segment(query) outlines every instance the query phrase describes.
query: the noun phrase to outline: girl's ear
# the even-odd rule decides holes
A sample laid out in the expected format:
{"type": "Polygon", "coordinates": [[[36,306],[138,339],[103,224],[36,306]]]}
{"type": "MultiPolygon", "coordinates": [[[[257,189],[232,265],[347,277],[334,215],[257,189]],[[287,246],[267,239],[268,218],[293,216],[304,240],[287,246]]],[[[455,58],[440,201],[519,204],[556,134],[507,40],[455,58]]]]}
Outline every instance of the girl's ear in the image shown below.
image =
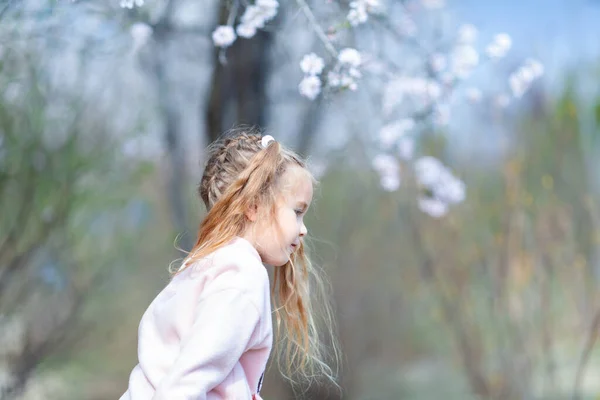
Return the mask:
{"type": "Polygon", "coordinates": [[[256,222],[258,215],[258,206],[254,203],[246,209],[245,214],[249,221],[250,220],[252,222],[256,222]]]}

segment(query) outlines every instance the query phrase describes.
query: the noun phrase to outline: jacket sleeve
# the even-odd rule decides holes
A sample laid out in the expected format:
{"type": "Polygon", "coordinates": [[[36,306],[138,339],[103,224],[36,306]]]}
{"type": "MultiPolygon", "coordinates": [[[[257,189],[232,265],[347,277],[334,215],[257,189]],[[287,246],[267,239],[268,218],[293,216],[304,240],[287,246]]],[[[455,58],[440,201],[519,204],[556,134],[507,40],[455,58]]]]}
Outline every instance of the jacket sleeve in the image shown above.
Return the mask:
{"type": "Polygon", "coordinates": [[[205,400],[208,392],[225,380],[249,345],[255,331],[259,325],[260,314],[248,295],[242,289],[230,288],[212,294],[198,304],[193,326],[187,337],[183,338],[179,355],[172,367],[157,387],[153,400],[205,400]]]}

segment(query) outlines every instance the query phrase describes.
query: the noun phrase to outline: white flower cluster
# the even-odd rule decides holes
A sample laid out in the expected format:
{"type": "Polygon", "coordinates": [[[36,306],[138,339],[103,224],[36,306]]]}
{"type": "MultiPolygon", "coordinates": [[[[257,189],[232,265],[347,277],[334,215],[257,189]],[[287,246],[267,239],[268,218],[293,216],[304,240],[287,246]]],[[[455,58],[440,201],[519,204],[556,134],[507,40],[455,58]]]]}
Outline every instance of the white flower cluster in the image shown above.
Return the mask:
{"type": "Polygon", "coordinates": [[[299,93],[311,100],[313,100],[321,93],[321,81],[320,77],[325,65],[323,59],[314,53],[311,53],[304,56],[300,63],[300,67],[305,75],[299,86],[299,93]]]}
{"type": "Polygon", "coordinates": [[[486,48],[486,54],[492,59],[498,59],[502,58],[507,54],[510,49],[512,45],[512,41],[509,35],[505,33],[502,33],[495,35],[493,41],[486,48]]]}
{"type": "Polygon", "coordinates": [[[407,160],[411,158],[414,152],[414,140],[408,133],[413,130],[415,126],[415,121],[411,119],[403,119],[388,124],[382,127],[379,133],[379,142],[383,150],[391,150],[395,144],[397,146],[398,154],[402,159],[407,160]]]}
{"type": "MultiPolygon", "coordinates": [[[[449,71],[455,78],[464,79],[469,76],[474,69],[479,63],[479,54],[474,46],[478,33],[477,29],[472,24],[464,24],[458,30],[456,38],[456,44],[450,56],[451,62],[451,70],[449,71]]],[[[512,46],[512,42],[510,36],[505,33],[500,33],[495,35],[491,43],[485,48],[485,52],[488,57],[494,60],[500,59],[506,55],[512,46]]]]}
{"type": "Polygon", "coordinates": [[[277,15],[279,4],[277,0],[256,0],[255,5],[248,6],[241,18],[241,24],[239,24],[236,30],[238,35],[245,38],[252,38],[256,33],[257,29],[261,29],[264,28],[265,24],[273,19],[277,15]]]}
{"type": "Polygon", "coordinates": [[[357,89],[357,85],[356,80],[361,78],[362,74],[358,69],[362,63],[362,56],[355,48],[346,48],[341,50],[338,56],[338,61],[332,71],[329,72],[328,77],[328,83],[331,87],[338,88],[347,88],[353,91],[357,89]]]}
{"type": "MultiPolygon", "coordinates": [[[[362,63],[362,59],[361,55],[356,49],[350,48],[345,48],[339,52],[336,63],[332,70],[327,74],[327,82],[330,87],[335,88],[347,88],[353,91],[357,89],[357,81],[362,75],[359,68],[362,63]]],[[[324,60],[312,52],[304,56],[300,63],[300,68],[304,73],[304,77],[299,86],[299,92],[306,97],[313,100],[320,94],[322,85],[320,76],[325,66],[324,60]]]]}
{"type": "Polygon", "coordinates": [[[532,59],[529,59],[525,61],[524,65],[511,74],[509,78],[509,85],[514,97],[519,98],[526,92],[534,80],[542,76],[544,72],[542,64],[537,61],[532,59]]]}
{"type": "Polygon", "coordinates": [[[238,36],[245,38],[252,38],[256,33],[258,29],[264,28],[266,23],[270,21],[277,15],[279,4],[277,0],[256,0],[255,5],[250,5],[246,8],[244,13],[241,17],[241,22],[234,31],[233,26],[225,25],[218,26],[212,34],[212,38],[215,46],[223,48],[231,46],[235,41],[238,36]]]}
{"type": "Polygon", "coordinates": [[[223,48],[229,47],[236,39],[236,35],[232,27],[227,25],[223,25],[217,27],[213,33],[212,38],[215,46],[223,48]]]}
{"type": "Polygon", "coordinates": [[[130,28],[130,34],[133,40],[133,47],[134,51],[138,50],[146,44],[152,35],[153,31],[152,27],[145,23],[139,22],[133,24],[130,28]]]}
{"type": "Polygon", "coordinates": [[[465,184],[451,173],[437,158],[426,156],[417,160],[414,165],[415,169],[416,180],[425,191],[419,200],[419,208],[424,212],[434,217],[439,218],[447,213],[450,205],[461,203],[465,198],[465,184]]]}
{"type": "Polygon", "coordinates": [[[379,173],[380,179],[380,183],[383,189],[390,192],[396,191],[400,186],[401,181],[400,178],[400,168],[396,159],[392,156],[387,154],[382,153],[375,156],[372,162],[373,168],[379,173]]]}
{"type": "Polygon", "coordinates": [[[120,7],[123,8],[132,9],[137,6],[138,7],[140,7],[144,5],[144,0],[121,0],[120,3],[120,7]]]}
{"type": "Polygon", "coordinates": [[[443,87],[435,80],[422,77],[418,77],[400,76],[388,82],[383,91],[382,101],[384,114],[388,114],[407,97],[414,102],[422,106],[427,106],[432,104],[439,100],[443,94],[443,87]]]}
{"type": "Polygon", "coordinates": [[[452,62],[452,73],[457,77],[463,79],[469,76],[471,73],[479,63],[479,54],[473,46],[469,44],[458,44],[454,49],[451,56],[452,62]]]}
{"type": "Polygon", "coordinates": [[[350,3],[350,10],[347,16],[347,19],[352,26],[357,26],[366,22],[368,19],[369,14],[372,14],[376,12],[380,9],[381,5],[380,0],[355,0],[350,3]]]}

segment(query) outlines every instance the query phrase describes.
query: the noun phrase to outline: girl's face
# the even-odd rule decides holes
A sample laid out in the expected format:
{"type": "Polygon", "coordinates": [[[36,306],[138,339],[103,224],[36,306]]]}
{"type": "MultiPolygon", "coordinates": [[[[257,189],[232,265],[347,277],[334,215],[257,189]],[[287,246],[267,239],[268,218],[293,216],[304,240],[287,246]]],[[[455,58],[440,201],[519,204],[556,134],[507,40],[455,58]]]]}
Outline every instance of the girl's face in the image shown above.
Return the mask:
{"type": "MultiPolygon", "coordinates": [[[[258,220],[251,229],[252,237],[248,238],[258,251],[264,263],[275,266],[282,266],[289,261],[291,253],[298,248],[301,238],[307,234],[307,230],[303,220],[312,200],[313,192],[312,180],[300,166],[294,166],[285,171],[281,179],[281,193],[276,205],[276,220],[267,222],[258,220]]],[[[262,215],[269,215],[269,210],[260,210],[262,215]]]]}

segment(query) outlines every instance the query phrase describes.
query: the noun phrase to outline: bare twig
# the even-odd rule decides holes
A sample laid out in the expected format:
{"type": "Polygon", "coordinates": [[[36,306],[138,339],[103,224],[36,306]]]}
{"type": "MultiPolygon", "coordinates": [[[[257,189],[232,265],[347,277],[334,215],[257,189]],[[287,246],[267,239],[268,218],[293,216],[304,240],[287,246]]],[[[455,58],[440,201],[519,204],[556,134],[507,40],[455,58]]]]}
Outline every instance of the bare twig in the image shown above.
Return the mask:
{"type": "Polygon", "coordinates": [[[308,5],[305,0],[296,0],[299,6],[307,18],[313,29],[328,51],[335,59],[339,55],[337,51],[319,24],[314,15],[312,11],[308,5]]]}

